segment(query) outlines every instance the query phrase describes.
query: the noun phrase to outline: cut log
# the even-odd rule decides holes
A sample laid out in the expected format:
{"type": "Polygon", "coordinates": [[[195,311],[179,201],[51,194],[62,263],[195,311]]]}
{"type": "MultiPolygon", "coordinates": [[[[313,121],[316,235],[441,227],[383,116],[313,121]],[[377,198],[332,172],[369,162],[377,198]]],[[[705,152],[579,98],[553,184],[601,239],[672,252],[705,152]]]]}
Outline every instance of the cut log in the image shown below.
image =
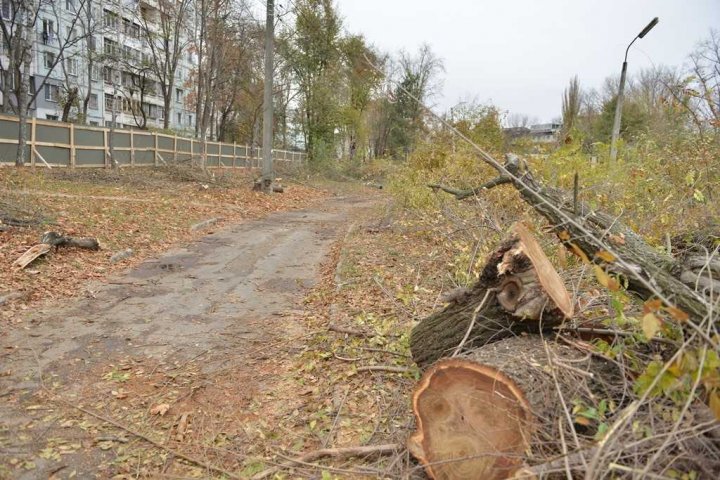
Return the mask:
{"type": "Polygon", "coordinates": [[[99,243],[97,239],[88,237],[82,238],[78,238],[69,236],[65,236],[57,232],[49,231],[50,232],[45,232],[41,238],[41,243],[56,247],[73,247],[94,250],[99,250],[100,248],[99,243]]]}
{"type": "Polygon", "coordinates": [[[411,331],[410,346],[414,360],[421,368],[445,356],[452,355],[465,338],[465,347],[472,348],[523,332],[539,332],[542,328],[556,326],[573,313],[572,304],[561,279],[530,232],[520,224],[514,228],[520,234],[503,242],[489,257],[479,280],[470,291],[454,297],[452,302],[443,310],[424,319],[411,331]]]}
{"type": "Polygon", "coordinates": [[[646,299],[653,296],[650,286],[672,300],[676,306],[698,320],[707,316],[709,304],[704,296],[696,291],[692,282],[685,283],[680,278],[684,268],[670,256],[659,251],[646,243],[642,238],[612,215],[590,208],[587,204],[578,201],[570,194],[561,190],[547,187],[535,179],[525,163],[516,156],[509,153],[506,164],[502,165],[486,153],[479,151],[481,158],[500,172],[501,176],[477,188],[466,190],[457,190],[440,185],[428,185],[435,190],[439,189],[452,194],[460,200],[502,184],[512,184],[518,191],[525,202],[549,221],[565,246],[575,253],[578,248],[591,260],[602,264],[611,271],[624,276],[628,281],[628,288],[646,299]],[[620,261],[606,262],[607,255],[601,255],[605,251],[613,251],[620,261]]]}
{"type": "Polygon", "coordinates": [[[36,259],[46,254],[51,250],[51,246],[43,243],[34,246],[29,249],[13,263],[13,267],[21,270],[25,268],[36,259]]]}
{"type": "MultiPolygon", "coordinates": [[[[606,385],[622,385],[618,372],[612,364],[593,358],[566,346],[554,343],[546,343],[540,336],[522,336],[503,340],[454,358],[440,360],[426,371],[415,390],[412,403],[416,421],[416,431],[408,441],[408,449],[421,463],[430,477],[440,479],[508,479],[524,464],[539,462],[562,452],[562,439],[572,437],[559,430],[568,428],[567,405],[571,410],[574,403],[595,406],[594,398],[612,398],[617,392],[605,391],[606,385]]],[[[586,429],[586,438],[580,437],[575,448],[591,445],[597,425],[583,420],[579,430],[586,429]]]]}

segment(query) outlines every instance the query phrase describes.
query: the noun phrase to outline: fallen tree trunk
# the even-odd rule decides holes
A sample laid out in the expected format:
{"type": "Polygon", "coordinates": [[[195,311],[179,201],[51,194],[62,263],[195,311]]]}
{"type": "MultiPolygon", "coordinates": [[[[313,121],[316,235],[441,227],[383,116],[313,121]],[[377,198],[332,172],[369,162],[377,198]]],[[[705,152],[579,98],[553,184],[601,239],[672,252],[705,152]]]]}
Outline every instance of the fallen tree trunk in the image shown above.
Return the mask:
{"type": "Polygon", "coordinates": [[[560,344],[545,342],[540,336],[522,336],[511,338],[468,352],[460,357],[441,360],[428,369],[416,387],[412,402],[416,420],[416,431],[408,441],[408,449],[421,463],[431,478],[454,479],[507,479],[524,464],[544,462],[562,452],[564,443],[572,444],[573,450],[592,445],[598,423],[570,414],[574,404],[595,407],[597,398],[608,399],[618,397],[623,383],[614,365],[560,344]],[[584,437],[577,436],[576,430],[584,430],[584,437]]]}
{"type": "Polygon", "coordinates": [[[50,231],[51,232],[45,232],[41,238],[41,243],[56,247],[73,247],[94,250],[98,250],[100,247],[97,239],[88,237],[82,238],[73,237],[69,236],[65,236],[59,233],[50,231]]]}
{"type": "Polygon", "coordinates": [[[468,348],[486,344],[523,332],[539,333],[541,329],[559,325],[566,318],[572,317],[573,309],[569,296],[560,278],[530,233],[521,225],[515,225],[515,235],[501,244],[489,257],[478,282],[471,290],[455,296],[446,308],[422,320],[411,332],[410,345],[413,359],[419,367],[423,367],[445,356],[456,354],[464,347],[468,348]]]}
{"type": "Polygon", "coordinates": [[[669,255],[661,252],[649,245],[639,236],[613,216],[593,209],[573,196],[561,190],[546,187],[536,180],[523,162],[516,155],[509,154],[507,162],[502,166],[488,155],[481,158],[501,172],[499,177],[479,187],[468,190],[458,190],[435,184],[428,187],[452,193],[459,201],[499,185],[512,184],[518,191],[526,203],[547,219],[564,245],[574,253],[583,252],[590,260],[603,265],[610,271],[624,276],[628,281],[628,288],[644,298],[652,298],[654,289],[661,292],[692,318],[703,319],[708,313],[708,304],[704,296],[695,290],[694,281],[682,281],[681,276],[686,269],[669,255]]]}

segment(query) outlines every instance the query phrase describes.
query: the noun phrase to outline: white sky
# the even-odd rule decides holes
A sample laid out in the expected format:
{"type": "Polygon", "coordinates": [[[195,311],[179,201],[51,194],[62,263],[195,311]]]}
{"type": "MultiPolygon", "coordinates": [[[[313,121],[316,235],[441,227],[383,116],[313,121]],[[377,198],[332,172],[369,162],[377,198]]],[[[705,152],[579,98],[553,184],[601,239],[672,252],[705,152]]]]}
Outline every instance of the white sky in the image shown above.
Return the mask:
{"type": "Polygon", "coordinates": [[[490,101],[502,109],[547,121],[559,116],[562,92],[573,75],[578,74],[582,87],[600,87],[605,77],[619,74],[626,46],[654,16],[659,16],[660,22],[646,37],[635,42],[628,57],[629,74],[651,65],[682,65],[698,41],[708,36],[710,28],[720,29],[720,0],[449,0],[441,1],[419,0],[335,0],[348,32],[363,34],[368,41],[384,51],[393,52],[402,49],[413,51],[426,41],[445,64],[443,96],[436,99],[437,108],[444,110],[461,100],[476,98],[480,102],[490,101]]]}

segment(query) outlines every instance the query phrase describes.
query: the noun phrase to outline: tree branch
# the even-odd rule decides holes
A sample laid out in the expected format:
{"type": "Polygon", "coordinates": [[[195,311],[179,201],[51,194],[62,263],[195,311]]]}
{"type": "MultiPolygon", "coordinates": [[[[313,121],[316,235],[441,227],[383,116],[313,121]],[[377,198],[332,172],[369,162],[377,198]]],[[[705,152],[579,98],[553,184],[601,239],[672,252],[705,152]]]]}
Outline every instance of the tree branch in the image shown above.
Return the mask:
{"type": "Polygon", "coordinates": [[[462,200],[466,198],[474,196],[484,190],[488,190],[497,186],[513,182],[510,178],[505,176],[499,176],[494,179],[489,181],[482,185],[468,190],[458,190],[438,184],[429,184],[428,187],[436,191],[439,189],[447,193],[454,195],[457,200],[462,200]]]}

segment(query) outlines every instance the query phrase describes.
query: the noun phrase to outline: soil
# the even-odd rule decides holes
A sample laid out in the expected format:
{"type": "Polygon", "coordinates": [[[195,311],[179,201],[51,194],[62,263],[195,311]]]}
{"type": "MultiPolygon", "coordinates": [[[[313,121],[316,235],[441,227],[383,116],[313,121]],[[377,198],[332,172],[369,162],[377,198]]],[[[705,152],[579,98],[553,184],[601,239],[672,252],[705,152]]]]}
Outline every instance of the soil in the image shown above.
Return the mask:
{"type": "Polygon", "coordinates": [[[232,225],[179,248],[175,248],[120,275],[85,286],[88,296],[26,313],[24,318],[0,336],[0,478],[137,478],[179,474],[204,477],[217,473],[173,456],[172,447],[188,443],[188,437],[212,439],[200,456],[206,464],[230,464],[217,452],[233,450],[235,470],[246,463],[243,454],[251,453],[252,433],[242,428],[274,412],[257,408],[264,395],[272,397],[279,380],[279,351],[289,351],[307,332],[297,318],[307,314],[300,303],[308,290],[318,281],[321,265],[356,215],[372,206],[376,200],[357,197],[335,197],[312,209],[272,214],[265,218],[232,225]],[[171,446],[160,455],[139,451],[140,446],[150,447],[130,430],[171,446]],[[218,388],[217,379],[234,384],[232,392],[218,388]],[[225,419],[221,432],[213,427],[213,416],[225,419]],[[128,427],[120,430],[98,417],[109,418],[128,427]],[[229,416],[236,420],[232,426],[226,423],[229,416]]]}

